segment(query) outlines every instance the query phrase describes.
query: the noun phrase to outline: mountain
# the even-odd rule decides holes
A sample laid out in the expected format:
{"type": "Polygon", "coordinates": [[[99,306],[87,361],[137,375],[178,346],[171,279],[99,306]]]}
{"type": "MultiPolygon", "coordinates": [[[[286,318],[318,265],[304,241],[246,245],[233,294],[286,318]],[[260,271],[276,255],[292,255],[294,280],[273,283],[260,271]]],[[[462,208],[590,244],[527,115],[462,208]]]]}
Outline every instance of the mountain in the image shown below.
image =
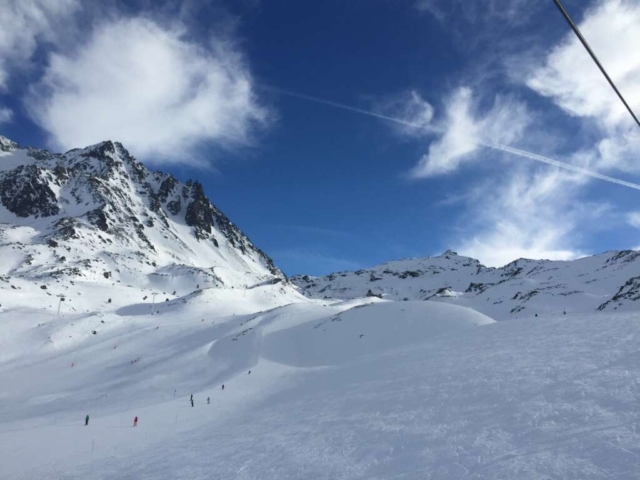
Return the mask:
{"type": "Polygon", "coordinates": [[[539,314],[550,315],[579,312],[640,310],[640,251],[616,251],[570,261],[528,260],[520,259],[500,268],[487,268],[477,260],[448,251],[439,256],[393,261],[375,267],[354,272],[340,272],[321,277],[301,276],[292,277],[291,281],[311,298],[347,299],[375,295],[394,300],[435,300],[467,306],[496,319],[505,319],[539,314]]]}
{"type": "Polygon", "coordinates": [[[33,148],[22,148],[15,142],[0,136],[0,255],[3,259],[0,268],[0,287],[19,289],[19,280],[38,282],[44,290],[53,283],[68,286],[80,280],[108,285],[122,284],[141,288],[154,287],[172,291],[174,296],[207,287],[233,288],[286,280],[285,276],[263,252],[207,198],[200,182],[190,180],[183,184],[170,174],[149,170],[132,156],[121,143],[108,141],[60,154],[33,148]]]}

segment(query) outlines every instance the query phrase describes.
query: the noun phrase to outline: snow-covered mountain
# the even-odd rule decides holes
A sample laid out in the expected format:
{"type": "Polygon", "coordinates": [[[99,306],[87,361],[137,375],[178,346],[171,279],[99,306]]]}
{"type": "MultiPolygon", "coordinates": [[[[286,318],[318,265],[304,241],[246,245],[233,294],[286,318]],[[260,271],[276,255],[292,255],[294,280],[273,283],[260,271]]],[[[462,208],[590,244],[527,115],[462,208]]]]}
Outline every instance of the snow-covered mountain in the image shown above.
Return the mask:
{"type": "Polygon", "coordinates": [[[496,319],[502,319],[542,314],[549,315],[580,312],[640,310],[640,251],[615,251],[571,261],[530,260],[520,259],[500,268],[487,268],[477,260],[448,251],[439,256],[393,261],[369,269],[352,272],[339,272],[324,277],[296,276],[291,279],[308,297],[347,299],[375,295],[394,300],[433,300],[450,302],[473,308],[496,319]]]}
{"type": "Polygon", "coordinates": [[[265,282],[276,282],[287,279],[266,254],[256,247],[206,196],[200,183],[190,180],[183,184],[171,175],[149,170],[132,156],[120,143],[110,141],[60,154],[33,148],[22,148],[15,142],[0,135],[0,288],[20,288],[20,280],[36,281],[44,288],[55,282],[65,287],[78,281],[98,282],[110,285],[120,284],[143,288],[153,286],[178,296],[205,287],[245,287],[265,282]]]}

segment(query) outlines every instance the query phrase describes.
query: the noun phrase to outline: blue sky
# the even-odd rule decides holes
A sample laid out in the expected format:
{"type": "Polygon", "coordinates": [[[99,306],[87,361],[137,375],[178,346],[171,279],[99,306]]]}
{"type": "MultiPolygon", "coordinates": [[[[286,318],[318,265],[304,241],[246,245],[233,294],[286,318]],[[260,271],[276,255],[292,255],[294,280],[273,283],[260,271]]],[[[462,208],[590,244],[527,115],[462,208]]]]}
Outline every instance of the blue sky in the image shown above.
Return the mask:
{"type": "MultiPolygon", "coordinates": [[[[499,0],[472,2],[461,0],[366,0],[307,2],[252,0],[221,2],[174,1],[82,2],[75,0],[11,0],[0,8],[6,30],[0,37],[0,132],[22,144],[64,150],[108,139],[119,140],[149,166],[203,182],[210,198],[289,274],[319,274],[364,267],[402,257],[432,255],[451,248],[497,267],[519,257],[568,259],[601,251],[639,247],[640,191],[503,151],[502,145],[554,159],[588,171],[631,182],[640,182],[640,132],[576,40],[551,1],[499,0]],[[362,110],[357,112],[286,93],[302,94],[362,110]]],[[[640,54],[640,4],[623,0],[564,1],[632,106],[640,111],[640,54]]]]}

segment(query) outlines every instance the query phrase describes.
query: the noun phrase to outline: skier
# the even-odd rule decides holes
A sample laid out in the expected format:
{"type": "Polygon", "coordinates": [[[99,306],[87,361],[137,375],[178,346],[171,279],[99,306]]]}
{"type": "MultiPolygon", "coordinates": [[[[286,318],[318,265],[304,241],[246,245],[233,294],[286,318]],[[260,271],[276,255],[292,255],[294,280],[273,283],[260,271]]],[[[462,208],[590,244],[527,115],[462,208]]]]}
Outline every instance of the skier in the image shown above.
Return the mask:
{"type": "Polygon", "coordinates": [[[207,397],[207,404],[210,404],[210,397],[207,397]]]}
{"type": "Polygon", "coordinates": [[[251,374],[251,370],[249,370],[248,373],[249,376],[251,374]]]}
{"type": "Polygon", "coordinates": [[[194,407],[194,403],[193,394],[191,394],[190,403],[191,401],[191,406],[194,407]]]}
{"type": "Polygon", "coordinates": [[[89,417],[88,413],[85,418],[85,426],[88,426],[90,417],[89,417]]]}
{"type": "Polygon", "coordinates": [[[135,415],[133,423],[133,427],[137,427],[138,419],[137,415],[136,417],[135,415]]]}
{"type": "Polygon", "coordinates": [[[224,384],[222,384],[222,390],[224,390],[225,386],[224,388],[224,384]]]}

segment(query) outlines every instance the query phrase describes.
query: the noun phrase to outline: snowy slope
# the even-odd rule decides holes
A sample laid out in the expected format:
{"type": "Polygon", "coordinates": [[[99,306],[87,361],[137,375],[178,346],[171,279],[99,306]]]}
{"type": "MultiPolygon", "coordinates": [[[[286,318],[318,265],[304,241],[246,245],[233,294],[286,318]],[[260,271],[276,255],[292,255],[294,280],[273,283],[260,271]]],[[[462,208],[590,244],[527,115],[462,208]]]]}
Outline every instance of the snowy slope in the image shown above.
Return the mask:
{"type": "Polygon", "coordinates": [[[291,279],[308,297],[349,299],[364,296],[369,293],[396,300],[436,300],[470,307],[497,319],[504,319],[535,315],[560,315],[566,313],[605,311],[640,311],[640,252],[633,251],[609,252],[572,261],[557,261],[520,259],[500,268],[487,268],[474,259],[458,255],[448,250],[441,256],[393,261],[370,269],[353,272],[341,272],[322,277],[298,276],[291,279]]]}
{"type": "Polygon", "coordinates": [[[24,148],[0,136],[0,256],[4,259],[0,265],[0,288],[11,288],[9,279],[36,281],[48,287],[55,282],[70,288],[74,280],[130,285],[140,288],[153,287],[185,294],[202,286],[243,287],[274,279],[285,279],[284,275],[205,195],[201,184],[192,181],[182,184],[171,175],[149,171],[118,143],[107,142],[59,155],[43,150],[24,148]]]}
{"type": "Polygon", "coordinates": [[[640,464],[640,415],[637,405],[640,394],[638,343],[640,331],[635,314],[603,313],[499,322],[466,308],[434,302],[389,302],[374,298],[333,302],[294,299],[292,305],[269,308],[278,298],[270,285],[249,290],[211,289],[170,303],[153,316],[142,306],[104,308],[100,313],[57,316],[51,312],[24,307],[3,313],[0,378],[0,477],[13,480],[41,478],[88,479],[374,479],[633,479],[640,464]],[[241,294],[246,308],[263,312],[233,315],[241,294]],[[83,426],[84,415],[91,414],[90,426],[83,426]],[[139,427],[132,428],[133,416],[139,416],[139,427]],[[188,404],[192,393],[196,406],[188,404]]]}

